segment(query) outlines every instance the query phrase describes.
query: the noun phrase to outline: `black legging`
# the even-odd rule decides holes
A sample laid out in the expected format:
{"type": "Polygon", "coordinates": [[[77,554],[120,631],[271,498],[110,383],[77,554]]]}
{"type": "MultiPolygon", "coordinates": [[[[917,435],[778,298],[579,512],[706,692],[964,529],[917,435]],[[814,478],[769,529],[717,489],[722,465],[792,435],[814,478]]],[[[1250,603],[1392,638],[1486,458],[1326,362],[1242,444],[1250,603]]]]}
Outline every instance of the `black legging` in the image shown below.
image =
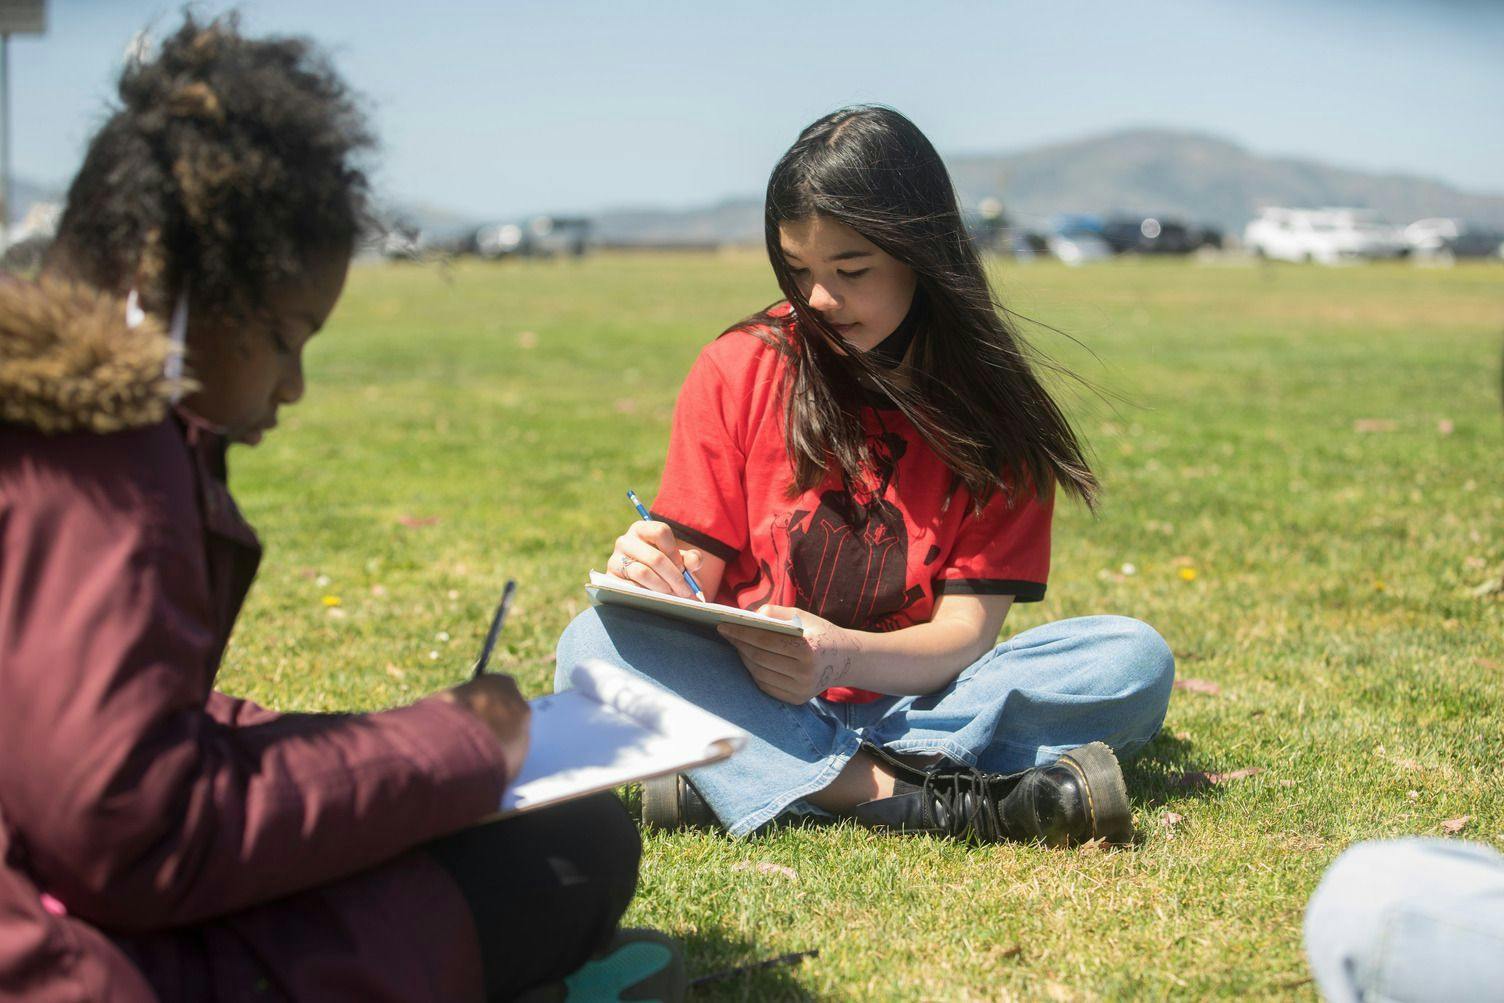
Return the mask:
{"type": "Polygon", "coordinates": [[[639,832],[616,797],[607,793],[468,829],[422,847],[457,881],[472,915],[482,953],[487,999],[510,999],[528,989],[564,978],[608,942],[635,892],[641,849],[639,832]]]}

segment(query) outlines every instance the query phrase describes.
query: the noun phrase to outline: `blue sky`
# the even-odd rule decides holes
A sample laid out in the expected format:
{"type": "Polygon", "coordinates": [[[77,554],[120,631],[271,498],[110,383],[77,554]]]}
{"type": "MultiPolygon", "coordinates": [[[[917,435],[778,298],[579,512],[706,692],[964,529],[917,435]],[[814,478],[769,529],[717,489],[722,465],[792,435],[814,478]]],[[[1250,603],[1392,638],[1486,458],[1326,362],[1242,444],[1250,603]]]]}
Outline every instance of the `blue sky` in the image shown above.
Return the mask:
{"type": "MultiPolygon", "coordinates": [[[[1263,153],[1299,155],[1363,169],[1423,174],[1479,191],[1504,192],[1504,4],[1458,0],[1314,0],[1006,3],[882,0],[855,3],[767,0],[745,3],[404,0],[246,0],[238,5],[249,31],[309,34],[331,51],[336,65],[367,98],[383,147],[374,176],[387,195],[474,215],[583,210],[622,205],[690,205],[759,192],[774,161],[806,122],[844,103],[879,100],[913,117],[944,153],[1008,150],[1125,127],[1155,125],[1215,132],[1263,153]]],[[[61,186],[76,168],[86,139],[102,119],[122,54],[138,28],[174,26],[180,5],[152,0],[49,0],[49,34],[11,39],[12,162],[16,176],[61,186]]],[[[198,8],[211,14],[230,5],[210,0],[198,8]]]]}

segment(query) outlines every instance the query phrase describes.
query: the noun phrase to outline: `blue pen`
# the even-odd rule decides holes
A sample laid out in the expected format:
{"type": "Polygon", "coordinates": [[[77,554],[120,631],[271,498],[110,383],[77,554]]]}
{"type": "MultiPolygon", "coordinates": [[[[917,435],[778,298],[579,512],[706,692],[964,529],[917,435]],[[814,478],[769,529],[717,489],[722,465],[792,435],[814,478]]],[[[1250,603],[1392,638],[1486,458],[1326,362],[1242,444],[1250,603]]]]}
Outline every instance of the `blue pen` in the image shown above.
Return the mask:
{"type": "MultiPolygon", "coordinates": [[[[703,591],[689,570],[685,567],[681,572],[686,583],[695,595],[702,603],[707,601],[703,591]]],[[[644,521],[653,521],[650,514],[633,490],[628,489],[626,493],[629,500],[644,521]]]]}

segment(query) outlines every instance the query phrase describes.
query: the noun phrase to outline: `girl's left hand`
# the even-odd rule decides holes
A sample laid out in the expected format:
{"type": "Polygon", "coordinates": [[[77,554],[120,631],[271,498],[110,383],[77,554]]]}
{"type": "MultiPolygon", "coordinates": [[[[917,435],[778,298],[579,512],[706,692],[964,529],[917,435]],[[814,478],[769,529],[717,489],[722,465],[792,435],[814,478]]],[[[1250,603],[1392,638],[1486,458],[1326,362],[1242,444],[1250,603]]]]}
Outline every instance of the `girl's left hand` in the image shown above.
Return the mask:
{"type": "Polygon", "coordinates": [[[804,636],[788,636],[754,628],[722,624],[716,630],[734,646],[759,689],[777,699],[792,704],[803,704],[827,689],[847,683],[852,661],[860,649],[857,634],[810,613],[795,608],[765,605],[757,611],[783,620],[798,616],[804,628],[804,636]]]}

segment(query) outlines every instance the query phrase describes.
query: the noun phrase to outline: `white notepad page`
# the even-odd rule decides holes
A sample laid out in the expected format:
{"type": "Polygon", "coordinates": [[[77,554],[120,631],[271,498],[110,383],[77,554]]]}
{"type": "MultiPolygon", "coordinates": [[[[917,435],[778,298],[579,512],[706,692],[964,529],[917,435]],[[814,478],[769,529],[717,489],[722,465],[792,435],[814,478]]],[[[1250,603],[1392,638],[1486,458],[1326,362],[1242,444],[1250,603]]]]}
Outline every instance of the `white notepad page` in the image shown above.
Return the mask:
{"type": "Polygon", "coordinates": [[[532,700],[530,749],[519,776],[503,797],[501,814],[520,812],[640,780],[676,772],[724,759],[743,746],[747,736],[742,730],[654,684],[606,662],[589,659],[570,670],[571,690],[532,700]]]}

